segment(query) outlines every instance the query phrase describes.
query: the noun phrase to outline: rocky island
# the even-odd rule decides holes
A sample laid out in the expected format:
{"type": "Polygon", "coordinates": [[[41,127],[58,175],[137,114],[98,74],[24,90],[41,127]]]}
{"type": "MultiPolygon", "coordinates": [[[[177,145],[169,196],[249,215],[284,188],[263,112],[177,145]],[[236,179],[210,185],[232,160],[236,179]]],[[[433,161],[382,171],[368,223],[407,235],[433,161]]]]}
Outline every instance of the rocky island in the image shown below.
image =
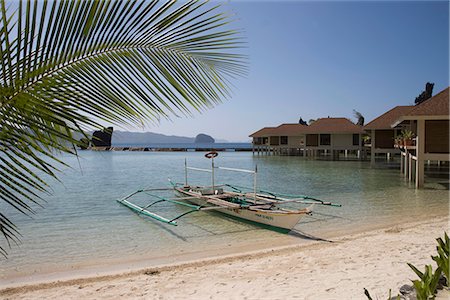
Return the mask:
{"type": "Polygon", "coordinates": [[[202,144],[209,143],[215,143],[215,140],[211,136],[201,133],[197,135],[194,141],[194,143],[204,143],[202,144]]]}

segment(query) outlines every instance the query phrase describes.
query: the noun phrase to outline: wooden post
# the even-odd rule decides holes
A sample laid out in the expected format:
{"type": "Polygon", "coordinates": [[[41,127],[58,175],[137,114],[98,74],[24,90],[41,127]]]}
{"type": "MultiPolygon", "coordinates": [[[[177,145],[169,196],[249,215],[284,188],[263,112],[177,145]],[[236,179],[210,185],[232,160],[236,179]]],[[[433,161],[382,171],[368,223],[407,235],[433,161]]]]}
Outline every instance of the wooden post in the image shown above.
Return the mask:
{"type": "Polygon", "coordinates": [[[404,165],[403,159],[403,155],[404,154],[400,153],[400,172],[403,173],[404,165]]]}
{"type": "Polygon", "coordinates": [[[415,178],[416,188],[422,188],[424,184],[424,163],[425,141],[425,120],[418,120],[417,123],[417,127],[416,150],[416,158],[417,156],[416,165],[416,174],[415,178]]]}
{"type": "Polygon", "coordinates": [[[412,181],[412,160],[413,162],[412,156],[413,155],[409,154],[409,160],[408,164],[409,162],[408,173],[408,177],[409,181],[412,181]]]}
{"type": "Polygon", "coordinates": [[[405,152],[404,157],[404,177],[407,177],[408,173],[409,163],[409,153],[407,152],[405,152]]]}
{"type": "Polygon", "coordinates": [[[364,146],[362,138],[362,134],[359,134],[359,143],[357,153],[357,158],[359,159],[363,159],[364,154],[360,152],[364,151],[363,150],[364,146]]]}
{"type": "Polygon", "coordinates": [[[373,167],[375,164],[375,130],[371,130],[371,166],[373,167]]]}

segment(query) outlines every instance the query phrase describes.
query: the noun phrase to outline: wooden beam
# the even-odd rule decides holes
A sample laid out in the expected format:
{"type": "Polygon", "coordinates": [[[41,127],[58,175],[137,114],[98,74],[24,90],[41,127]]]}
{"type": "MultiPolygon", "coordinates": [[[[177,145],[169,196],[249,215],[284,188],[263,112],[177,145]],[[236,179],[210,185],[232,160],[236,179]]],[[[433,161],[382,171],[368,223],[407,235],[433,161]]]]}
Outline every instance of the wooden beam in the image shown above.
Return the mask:
{"type": "Polygon", "coordinates": [[[374,166],[375,164],[375,130],[371,130],[371,166],[374,166]]]}
{"type": "Polygon", "coordinates": [[[425,141],[425,120],[418,120],[417,123],[417,127],[416,150],[416,155],[417,159],[416,163],[416,167],[415,182],[416,188],[422,188],[424,184],[424,163],[425,141]]]}

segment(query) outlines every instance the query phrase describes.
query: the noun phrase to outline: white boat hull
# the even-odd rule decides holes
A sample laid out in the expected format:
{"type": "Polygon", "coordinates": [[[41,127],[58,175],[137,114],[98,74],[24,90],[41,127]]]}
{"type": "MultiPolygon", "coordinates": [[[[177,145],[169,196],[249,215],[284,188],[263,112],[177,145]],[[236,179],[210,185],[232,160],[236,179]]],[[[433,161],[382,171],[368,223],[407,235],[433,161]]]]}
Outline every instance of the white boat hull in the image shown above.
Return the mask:
{"type": "MultiPolygon", "coordinates": [[[[286,230],[292,230],[295,226],[304,216],[311,211],[307,209],[301,211],[291,212],[279,212],[267,210],[253,210],[245,208],[223,208],[225,209],[217,210],[218,212],[249,221],[266,225],[286,230]]],[[[201,198],[196,198],[188,200],[191,203],[202,206],[206,204],[205,200],[201,198]]],[[[179,194],[185,196],[193,196],[193,194],[189,192],[177,189],[179,194]]]]}

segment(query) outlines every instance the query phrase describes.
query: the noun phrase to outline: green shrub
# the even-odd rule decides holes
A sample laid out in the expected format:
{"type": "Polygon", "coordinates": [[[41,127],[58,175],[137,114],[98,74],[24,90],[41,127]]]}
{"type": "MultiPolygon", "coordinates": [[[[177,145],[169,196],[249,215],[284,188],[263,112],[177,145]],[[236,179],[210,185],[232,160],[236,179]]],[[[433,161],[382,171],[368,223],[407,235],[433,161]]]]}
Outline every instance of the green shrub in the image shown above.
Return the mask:
{"type": "Polygon", "coordinates": [[[450,280],[449,273],[449,261],[450,243],[449,238],[446,232],[444,234],[444,239],[443,241],[441,237],[437,239],[438,244],[437,248],[438,256],[432,256],[432,258],[442,270],[443,273],[446,278],[447,286],[449,286],[449,278],[450,280]]]}
{"type": "Polygon", "coordinates": [[[420,300],[434,299],[436,291],[440,276],[442,271],[439,266],[433,274],[432,265],[426,265],[424,274],[414,266],[408,262],[408,265],[418,276],[421,280],[412,280],[417,295],[417,299],[420,300]]]}

